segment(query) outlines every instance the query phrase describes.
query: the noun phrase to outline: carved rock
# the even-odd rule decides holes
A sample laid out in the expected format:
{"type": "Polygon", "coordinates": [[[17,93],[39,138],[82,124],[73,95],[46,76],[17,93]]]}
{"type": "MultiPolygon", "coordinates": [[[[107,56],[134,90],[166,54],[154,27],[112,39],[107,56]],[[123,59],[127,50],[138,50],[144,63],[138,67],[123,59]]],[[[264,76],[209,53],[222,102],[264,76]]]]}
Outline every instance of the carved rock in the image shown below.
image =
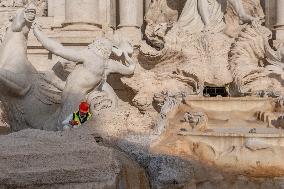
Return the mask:
{"type": "Polygon", "coordinates": [[[1,136],[0,140],[3,141],[0,146],[1,151],[0,166],[1,173],[0,176],[0,187],[9,187],[41,188],[119,188],[126,185],[132,188],[140,189],[149,188],[146,176],[143,170],[139,165],[131,160],[124,154],[108,147],[99,146],[91,135],[87,135],[76,133],[58,133],[27,129],[29,130],[22,131],[5,136],[1,136]]]}
{"type": "Polygon", "coordinates": [[[186,122],[190,124],[193,130],[202,131],[203,131],[207,128],[208,120],[207,116],[202,112],[186,112],[184,115],[183,119],[180,121],[185,122],[186,122]]]}
{"type": "Polygon", "coordinates": [[[283,94],[282,84],[283,80],[282,75],[283,68],[279,52],[273,50],[270,46],[268,42],[272,36],[271,32],[265,27],[260,25],[258,22],[255,22],[251,25],[246,26],[240,34],[233,46],[231,51],[230,66],[234,79],[234,87],[232,92],[236,95],[244,94],[249,95],[254,95],[263,96],[267,95],[272,97],[279,96],[283,94]]]}

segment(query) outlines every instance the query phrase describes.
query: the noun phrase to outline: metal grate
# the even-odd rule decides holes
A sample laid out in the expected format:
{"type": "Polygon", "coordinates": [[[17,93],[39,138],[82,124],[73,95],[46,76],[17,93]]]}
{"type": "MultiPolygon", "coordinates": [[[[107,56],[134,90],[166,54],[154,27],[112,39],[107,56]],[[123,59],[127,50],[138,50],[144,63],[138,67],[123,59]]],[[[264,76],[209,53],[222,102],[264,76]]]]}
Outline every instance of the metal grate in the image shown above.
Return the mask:
{"type": "Polygon", "coordinates": [[[205,96],[215,97],[219,95],[223,97],[227,97],[228,95],[228,94],[225,87],[210,87],[206,86],[204,89],[203,94],[205,96]]]}

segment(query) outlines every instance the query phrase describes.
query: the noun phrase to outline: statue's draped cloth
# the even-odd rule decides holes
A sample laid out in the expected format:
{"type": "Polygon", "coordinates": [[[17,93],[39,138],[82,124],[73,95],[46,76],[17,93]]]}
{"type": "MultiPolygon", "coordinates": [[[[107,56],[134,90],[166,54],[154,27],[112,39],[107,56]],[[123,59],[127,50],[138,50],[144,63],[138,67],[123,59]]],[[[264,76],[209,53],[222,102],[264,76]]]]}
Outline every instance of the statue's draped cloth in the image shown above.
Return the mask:
{"type": "Polygon", "coordinates": [[[173,27],[168,33],[165,39],[166,47],[177,53],[182,52],[182,58],[176,61],[180,61],[177,65],[178,72],[191,77],[197,78],[197,82],[206,84],[204,85],[219,86],[224,86],[232,81],[231,71],[229,71],[228,60],[228,54],[232,41],[233,40],[223,33],[225,26],[223,19],[224,15],[222,11],[221,3],[215,0],[208,0],[210,16],[210,23],[207,27],[207,31],[204,31],[204,24],[198,10],[198,0],[187,0],[179,19],[173,27]]]}
{"type": "MultiPolygon", "coordinates": [[[[187,0],[187,1],[182,12],[178,21],[177,26],[191,33],[197,33],[202,31],[204,27],[204,24],[199,13],[198,8],[198,0],[187,0]]],[[[208,0],[209,6],[210,18],[210,22],[207,29],[208,29],[215,32],[220,32],[224,29],[225,25],[223,21],[224,13],[223,15],[221,4],[216,0],[208,0]]]]}

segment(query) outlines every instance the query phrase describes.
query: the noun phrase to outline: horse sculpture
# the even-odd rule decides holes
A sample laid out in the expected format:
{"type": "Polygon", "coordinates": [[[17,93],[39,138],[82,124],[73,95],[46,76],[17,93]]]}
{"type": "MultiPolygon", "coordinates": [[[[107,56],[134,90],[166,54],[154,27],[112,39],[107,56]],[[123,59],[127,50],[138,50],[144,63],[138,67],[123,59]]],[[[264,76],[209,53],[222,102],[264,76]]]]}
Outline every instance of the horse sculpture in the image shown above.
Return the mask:
{"type": "MultiPolygon", "coordinates": [[[[37,71],[27,58],[27,39],[30,30],[34,24],[36,9],[34,5],[30,4],[18,10],[15,17],[7,30],[0,48],[0,100],[4,107],[4,111],[7,115],[8,121],[12,131],[16,131],[27,128],[50,130],[60,130],[60,122],[59,118],[62,113],[62,104],[72,103],[62,99],[62,94],[66,93],[66,81],[62,80],[51,71],[45,73],[37,71]]],[[[126,61],[127,66],[122,65],[118,62],[112,61],[114,65],[108,65],[105,70],[101,70],[105,73],[97,80],[102,84],[87,93],[91,103],[95,104],[94,100],[101,96],[101,92],[106,93],[108,98],[112,101],[112,105],[116,107],[116,96],[113,89],[107,84],[106,79],[107,75],[111,73],[119,73],[123,75],[128,75],[134,73],[135,65],[130,57],[126,61]]],[[[133,51],[132,46],[118,46],[122,44],[113,45],[113,53],[118,56],[129,54],[133,51]]],[[[104,43],[97,51],[104,49],[104,43]]],[[[46,36],[43,40],[51,41],[46,36]]],[[[70,108],[64,111],[75,111],[70,108]]],[[[109,64],[108,57],[106,57],[106,63],[109,64]]],[[[93,59],[94,63],[99,60],[93,59]]],[[[100,52],[94,52],[96,55],[100,52]]]]}
{"type": "MultiPolygon", "coordinates": [[[[30,29],[35,18],[36,7],[31,4],[26,7],[17,10],[16,15],[7,30],[0,48],[0,99],[3,105],[4,111],[7,115],[9,125],[11,126],[11,130],[16,131],[26,128],[36,128],[41,129],[54,130],[54,128],[44,128],[45,123],[56,110],[60,102],[60,95],[58,95],[51,100],[51,98],[46,98],[49,94],[43,92],[44,87],[40,87],[40,81],[44,81],[41,76],[42,76],[29,61],[27,57],[27,40],[30,29]],[[43,94],[47,95],[44,98],[43,94]]],[[[60,94],[60,90],[58,90],[58,94],[60,94]]]]}

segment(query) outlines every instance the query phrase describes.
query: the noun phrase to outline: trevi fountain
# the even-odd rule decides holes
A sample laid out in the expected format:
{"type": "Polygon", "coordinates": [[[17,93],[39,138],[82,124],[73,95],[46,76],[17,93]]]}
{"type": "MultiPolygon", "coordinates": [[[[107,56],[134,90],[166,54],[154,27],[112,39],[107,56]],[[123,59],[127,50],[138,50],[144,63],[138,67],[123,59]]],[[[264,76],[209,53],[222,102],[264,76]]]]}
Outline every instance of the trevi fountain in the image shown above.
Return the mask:
{"type": "Polygon", "coordinates": [[[284,0],[0,0],[0,136],[0,189],[176,189],[284,189],[284,4],[284,0]],[[78,109],[78,104],[83,101],[89,102],[93,117],[81,127],[67,130],[63,129],[62,121],[70,114],[78,109]]]}

